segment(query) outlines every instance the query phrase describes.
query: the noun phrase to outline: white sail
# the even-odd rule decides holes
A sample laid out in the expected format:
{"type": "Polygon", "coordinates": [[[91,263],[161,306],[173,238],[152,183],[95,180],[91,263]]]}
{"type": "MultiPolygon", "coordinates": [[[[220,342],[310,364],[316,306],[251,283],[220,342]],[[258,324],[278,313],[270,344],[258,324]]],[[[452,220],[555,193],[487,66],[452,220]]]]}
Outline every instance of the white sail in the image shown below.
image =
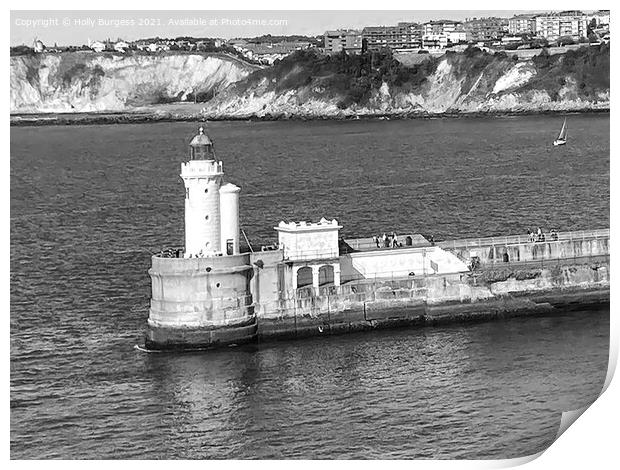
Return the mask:
{"type": "Polygon", "coordinates": [[[564,141],[566,141],[567,134],[566,125],[566,117],[557,140],[564,141]]]}
{"type": "Polygon", "coordinates": [[[553,142],[553,145],[556,146],[564,145],[566,144],[567,132],[566,121],[566,117],[565,119],[559,135],[557,139],[553,142]]]}

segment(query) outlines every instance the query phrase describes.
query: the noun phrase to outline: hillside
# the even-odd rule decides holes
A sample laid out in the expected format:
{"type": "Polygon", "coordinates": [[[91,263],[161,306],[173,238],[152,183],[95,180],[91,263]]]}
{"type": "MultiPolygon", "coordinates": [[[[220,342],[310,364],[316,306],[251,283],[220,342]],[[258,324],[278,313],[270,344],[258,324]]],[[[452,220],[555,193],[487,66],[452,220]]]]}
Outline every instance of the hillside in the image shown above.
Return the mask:
{"type": "Polygon", "coordinates": [[[550,56],[544,52],[531,60],[520,61],[504,53],[490,54],[471,47],[463,53],[448,53],[439,58],[430,58],[420,63],[407,67],[388,54],[366,54],[362,56],[348,56],[344,54],[329,57],[321,56],[311,51],[299,52],[281,61],[270,68],[254,72],[244,80],[234,84],[204,107],[204,116],[214,118],[225,116],[303,116],[307,117],[391,114],[502,112],[604,109],[609,107],[609,45],[586,47],[560,55],[550,56]]]}
{"type": "Polygon", "coordinates": [[[463,53],[449,52],[439,58],[429,57],[408,67],[387,53],[323,56],[312,50],[298,51],[268,68],[260,68],[223,54],[182,54],[120,56],[109,54],[79,53],[10,57],[10,89],[11,113],[77,113],[111,111],[130,113],[144,109],[173,119],[190,118],[190,111],[180,111],[167,103],[197,100],[203,104],[192,108],[191,116],[212,119],[242,118],[343,117],[385,114],[400,115],[494,112],[524,112],[609,109],[609,45],[582,48],[557,55],[542,54],[531,59],[521,61],[504,53],[490,54],[471,47],[463,53]]]}

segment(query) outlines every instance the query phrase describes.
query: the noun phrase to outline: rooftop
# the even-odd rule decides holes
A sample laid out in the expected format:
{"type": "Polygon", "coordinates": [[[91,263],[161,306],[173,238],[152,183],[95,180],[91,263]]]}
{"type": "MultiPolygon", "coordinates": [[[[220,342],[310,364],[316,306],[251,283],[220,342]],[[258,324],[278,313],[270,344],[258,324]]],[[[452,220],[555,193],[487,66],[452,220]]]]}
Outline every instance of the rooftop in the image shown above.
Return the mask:
{"type": "Polygon", "coordinates": [[[213,144],[212,140],[210,139],[208,135],[204,134],[204,129],[205,128],[201,127],[199,129],[199,133],[195,136],[194,137],[190,143],[190,146],[194,147],[199,146],[212,146],[213,144]]]}
{"type": "Polygon", "coordinates": [[[338,229],[342,228],[338,223],[336,219],[329,221],[325,218],[321,218],[320,222],[314,223],[306,221],[294,222],[296,221],[287,222],[281,221],[274,229],[278,231],[284,231],[288,232],[295,231],[305,231],[328,230],[338,229]]]}

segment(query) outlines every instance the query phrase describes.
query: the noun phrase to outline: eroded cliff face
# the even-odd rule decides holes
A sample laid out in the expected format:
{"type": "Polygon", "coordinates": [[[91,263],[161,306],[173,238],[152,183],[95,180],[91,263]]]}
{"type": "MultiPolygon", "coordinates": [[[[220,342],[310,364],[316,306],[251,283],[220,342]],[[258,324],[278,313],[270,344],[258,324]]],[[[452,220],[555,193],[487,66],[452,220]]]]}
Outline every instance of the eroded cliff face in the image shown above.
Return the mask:
{"type": "Polygon", "coordinates": [[[106,111],[125,111],[133,107],[176,101],[184,101],[196,95],[199,99],[210,95],[247,76],[255,67],[226,56],[207,56],[196,54],[183,54],[156,56],[139,55],[127,56],[94,54],[85,52],[71,54],[26,56],[10,57],[10,107],[12,113],[79,112],[106,111]]]}
{"type": "Polygon", "coordinates": [[[205,105],[203,113],[207,118],[242,117],[345,117],[384,114],[494,113],[511,112],[575,111],[599,109],[609,109],[610,103],[609,87],[600,87],[593,93],[585,93],[577,80],[569,74],[551,90],[535,82],[541,73],[531,60],[516,62],[512,59],[492,60],[483,67],[469,67],[465,57],[454,55],[440,59],[435,69],[421,85],[413,87],[389,85],[385,82],[371,92],[367,102],[342,105],[342,95],[320,85],[320,80],[312,80],[304,85],[288,89],[278,89],[277,80],[263,79],[248,86],[246,82],[252,77],[232,87],[205,105]],[[243,92],[239,94],[238,85],[243,85],[243,92]]]}
{"type": "Polygon", "coordinates": [[[150,106],[160,113],[167,113],[165,103],[197,100],[205,102],[197,117],[212,119],[263,117],[335,118],[383,114],[398,115],[420,114],[567,111],[610,109],[608,50],[601,52],[583,52],[558,58],[517,61],[505,55],[475,54],[447,54],[440,59],[431,59],[421,68],[400,68],[388,60],[384,69],[375,73],[368,64],[368,59],[356,59],[349,68],[339,69],[333,60],[319,56],[291,57],[286,64],[262,70],[231,57],[222,55],[174,54],[159,56],[125,56],[84,53],[11,57],[11,113],[22,113],[117,111],[131,112],[139,107],[150,106]]]}

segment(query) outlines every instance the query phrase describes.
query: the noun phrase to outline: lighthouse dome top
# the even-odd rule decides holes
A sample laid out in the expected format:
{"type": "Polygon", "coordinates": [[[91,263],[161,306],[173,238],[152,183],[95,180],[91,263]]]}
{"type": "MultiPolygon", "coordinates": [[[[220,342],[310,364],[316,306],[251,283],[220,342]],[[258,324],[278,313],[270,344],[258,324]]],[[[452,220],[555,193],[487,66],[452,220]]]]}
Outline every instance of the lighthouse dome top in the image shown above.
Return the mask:
{"type": "Polygon", "coordinates": [[[204,128],[200,126],[198,134],[194,136],[190,143],[190,160],[215,160],[214,144],[210,137],[204,133],[204,128]]]}

